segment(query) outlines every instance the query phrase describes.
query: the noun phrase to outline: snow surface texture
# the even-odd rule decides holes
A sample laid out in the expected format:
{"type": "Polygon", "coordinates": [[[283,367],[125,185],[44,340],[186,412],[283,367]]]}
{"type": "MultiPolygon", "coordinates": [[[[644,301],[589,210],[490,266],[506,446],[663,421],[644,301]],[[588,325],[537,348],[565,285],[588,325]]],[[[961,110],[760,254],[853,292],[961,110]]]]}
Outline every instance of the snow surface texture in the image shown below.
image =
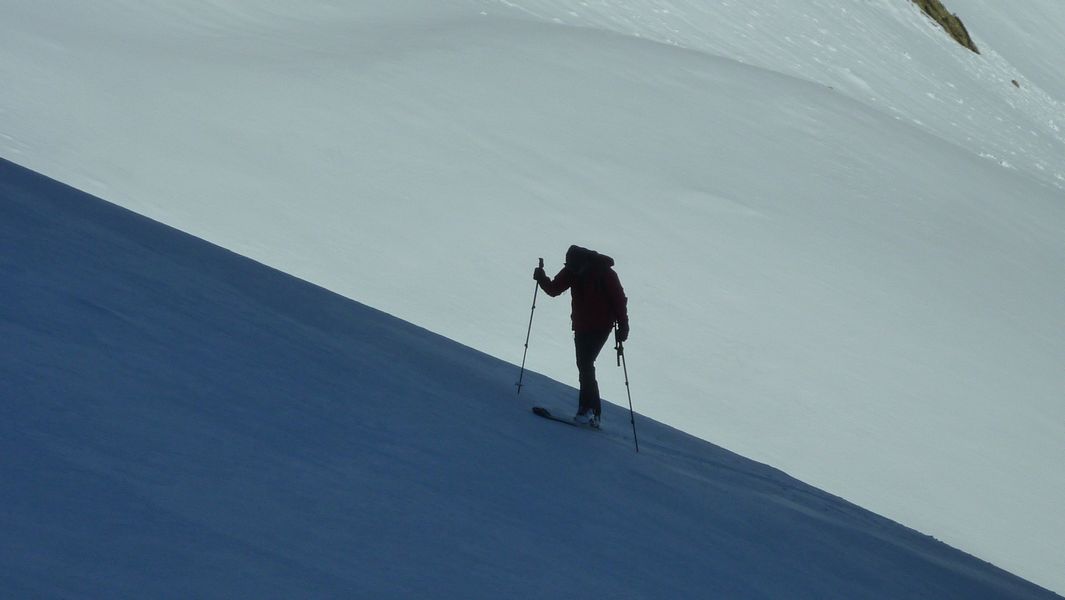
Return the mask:
{"type": "MultiPolygon", "coordinates": [[[[593,598],[1051,598],[1055,595],[946,545],[801,483],[778,471],[641,417],[641,454],[635,454],[623,409],[609,404],[604,432],[582,431],[541,420],[513,401],[513,366],[0,160],[0,335],[0,392],[4,399],[0,421],[0,592],[4,597],[137,598],[593,598]]],[[[529,372],[529,398],[565,410],[575,390],[529,372]]]]}
{"type": "MultiPolygon", "coordinates": [[[[144,214],[505,360],[520,361],[537,256],[557,270],[565,247],[574,242],[611,253],[629,293],[633,330],[628,356],[634,402],[640,411],[805,480],[1058,591],[1065,591],[1065,444],[1065,276],[1065,145],[1062,120],[1060,1],[1028,0],[1023,12],[990,0],[953,1],[981,50],[979,57],[958,46],[908,2],[899,0],[709,1],[406,0],[334,3],[290,0],[55,2],[0,0],[0,155],[144,214]]],[[[575,381],[566,301],[541,299],[533,326],[528,366],[560,381],[575,381]]],[[[624,398],[621,376],[601,376],[607,398],[624,398]]]]}

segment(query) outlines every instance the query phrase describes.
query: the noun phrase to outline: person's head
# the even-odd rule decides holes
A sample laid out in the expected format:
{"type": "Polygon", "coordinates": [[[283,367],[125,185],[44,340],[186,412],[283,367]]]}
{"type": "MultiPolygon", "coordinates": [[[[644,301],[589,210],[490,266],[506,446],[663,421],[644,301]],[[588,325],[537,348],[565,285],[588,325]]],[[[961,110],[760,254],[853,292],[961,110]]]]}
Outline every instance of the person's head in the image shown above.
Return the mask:
{"type": "Polygon", "coordinates": [[[571,245],[566,253],[565,261],[565,265],[571,269],[579,271],[588,261],[591,256],[594,252],[585,248],[575,245],[571,245]]]}

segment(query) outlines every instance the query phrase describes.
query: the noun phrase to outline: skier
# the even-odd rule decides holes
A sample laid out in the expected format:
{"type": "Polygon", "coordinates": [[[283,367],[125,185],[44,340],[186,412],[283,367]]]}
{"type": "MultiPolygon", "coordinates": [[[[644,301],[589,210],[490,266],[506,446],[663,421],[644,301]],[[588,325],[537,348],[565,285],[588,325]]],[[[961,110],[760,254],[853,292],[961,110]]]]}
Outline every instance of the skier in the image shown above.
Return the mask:
{"type": "Polygon", "coordinates": [[[580,387],[578,411],[574,419],[576,423],[599,428],[601,413],[601,402],[594,363],[616,323],[616,342],[625,342],[629,333],[627,310],[627,299],[619,279],[613,268],[614,260],[608,256],[571,244],[566,254],[564,266],[553,279],[548,277],[542,267],[535,268],[533,277],[543,291],[554,298],[569,289],[571,293],[571,317],[580,387]]]}

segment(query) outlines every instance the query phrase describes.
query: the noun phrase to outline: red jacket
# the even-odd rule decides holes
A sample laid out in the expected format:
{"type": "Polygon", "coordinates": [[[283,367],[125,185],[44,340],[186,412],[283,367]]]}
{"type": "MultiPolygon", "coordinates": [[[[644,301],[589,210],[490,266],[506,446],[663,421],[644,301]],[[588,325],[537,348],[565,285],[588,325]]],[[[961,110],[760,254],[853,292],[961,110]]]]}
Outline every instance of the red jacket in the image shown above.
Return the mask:
{"type": "Polygon", "coordinates": [[[571,317],[573,330],[579,332],[610,330],[616,322],[620,328],[628,326],[627,299],[617,274],[612,268],[614,261],[608,256],[596,254],[582,264],[572,266],[567,263],[552,280],[545,275],[537,279],[540,288],[553,297],[571,289],[571,317]]]}

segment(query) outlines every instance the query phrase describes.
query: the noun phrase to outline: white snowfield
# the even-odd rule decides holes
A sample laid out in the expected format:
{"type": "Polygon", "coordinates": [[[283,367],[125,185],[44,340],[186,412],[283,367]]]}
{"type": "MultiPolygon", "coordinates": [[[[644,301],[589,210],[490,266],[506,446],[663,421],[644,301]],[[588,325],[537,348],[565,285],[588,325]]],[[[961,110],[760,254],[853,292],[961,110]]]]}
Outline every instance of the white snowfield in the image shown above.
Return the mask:
{"type": "MultiPolygon", "coordinates": [[[[538,256],[555,272],[569,243],[611,254],[630,298],[632,336],[626,354],[637,411],[787,473],[1056,591],[1065,589],[1065,261],[1065,88],[1060,69],[1065,51],[1065,2],[949,0],[982,50],[979,56],[960,47],[904,0],[392,0],[341,2],[302,0],[66,1],[0,0],[0,156],[511,363],[520,362],[538,256]]],[[[527,366],[563,383],[575,383],[567,301],[539,297],[527,366]]],[[[524,416],[507,389],[469,408],[501,425],[524,416]]],[[[624,404],[625,390],[607,349],[598,369],[605,397],[624,404]]],[[[451,411],[426,389],[426,398],[402,398],[404,410],[451,411]]],[[[548,459],[557,463],[602,451],[594,440],[548,459]]]]}

